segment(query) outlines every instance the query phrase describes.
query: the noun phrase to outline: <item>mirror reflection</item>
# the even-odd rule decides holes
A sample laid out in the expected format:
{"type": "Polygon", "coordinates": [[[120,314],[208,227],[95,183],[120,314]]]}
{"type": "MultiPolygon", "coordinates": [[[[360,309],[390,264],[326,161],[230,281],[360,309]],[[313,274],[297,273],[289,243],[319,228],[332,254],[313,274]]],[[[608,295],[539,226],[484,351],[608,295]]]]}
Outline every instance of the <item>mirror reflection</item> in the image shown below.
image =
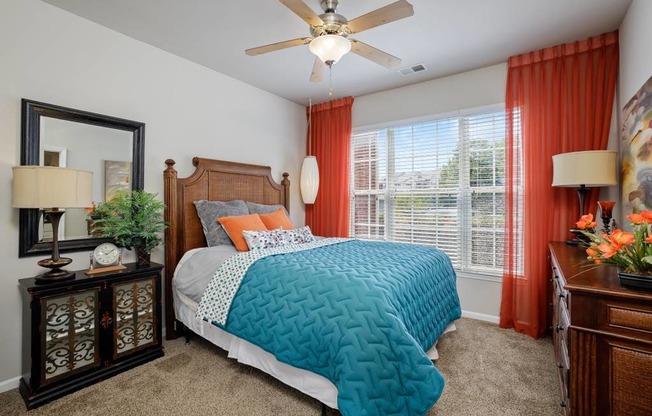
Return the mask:
{"type": "MultiPolygon", "coordinates": [[[[120,189],[134,189],[139,190],[143,188],[145,123],[44,103],[22,98],[21,131],[21,165],[38,165],[63,166],[91,171],[94,173],[93,198],[97,204],[105,201],[120,189]]],[[[69,252],[93,249],[100,243],[112,240],[93,234],[93,212],[89,209],[68,209],[59,228],[59,252],[69,252]]],[[[37,209],[19,209],[19,257],[51,254],[52,224],[45,223],[42,213],[37,209]]]]}
{"type": "MultiPolygon", "coordinates": [[[[133,132],[120,130],[42,116],[40,126],[40,165],[76,168],[93,172],[93,202],[98,204],[111,198],[112,194],[121,189],[132,189],[132,170],[133,132]]],[[[73,240],[93,237],[93,219],[90,209],[66,209],[66,214],[62,217],[59,228],[59,240],[73,240]]],[[[52,241],[52,227],[44,217],[40,216],[38,235],[38,242],[52,241]]]]}

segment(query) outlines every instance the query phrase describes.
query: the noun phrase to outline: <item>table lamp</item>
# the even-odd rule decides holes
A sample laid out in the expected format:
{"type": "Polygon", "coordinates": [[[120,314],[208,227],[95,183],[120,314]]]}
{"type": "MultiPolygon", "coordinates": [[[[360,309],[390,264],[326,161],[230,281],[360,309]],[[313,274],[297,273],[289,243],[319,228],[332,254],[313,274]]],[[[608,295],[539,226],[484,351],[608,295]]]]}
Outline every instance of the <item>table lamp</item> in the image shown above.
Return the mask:
{"type": "Polygon", "coordinates": [[[51,258],[38,261],[38,265],[52,270],[35,277],[36,281],[40,283],[69,279],[74,278],[74,273],[62,268],[71,263],[73,259],[60,257],[59,250],[58,232],[60,219],[64,213],[60,208],[85,208],[92,205],[92,172],[60,167],[28,166],[15,166],[13,170],[13,181],[12,204],[13,208],[36,208],[44,210],[44,215],[50,219],[53,228],[52,249],[52,254],[51,258]]]}
{"type": "MultiPolygon", "coordinates": [[[[552,186],[561,187],[572,187],[576,190],[579,200],[579,213],[577,220],[585,213],[585,203],[586,197],[591,188],[617,185],[616,168],[616,163],[617,151],[599,151],[582,151],[559,154],[553,156],[553,181],[552,186]]],[[[582,241],[574,237],[574,239],[567,241],[568,244],[578,244],[582,241]]],[[[575,228],[571,228],[570,232],[577,235],[580,231],[575,228]]]]}

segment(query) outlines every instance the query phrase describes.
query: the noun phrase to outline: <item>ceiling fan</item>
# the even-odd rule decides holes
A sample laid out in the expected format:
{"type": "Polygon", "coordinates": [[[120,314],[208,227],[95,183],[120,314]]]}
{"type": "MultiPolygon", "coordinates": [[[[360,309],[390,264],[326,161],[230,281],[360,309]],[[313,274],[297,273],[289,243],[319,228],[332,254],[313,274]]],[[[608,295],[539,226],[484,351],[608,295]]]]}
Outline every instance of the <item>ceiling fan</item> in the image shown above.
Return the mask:
{"type": "Polygon", "coordinates": [[[309,24],[312,37],[304,37],[248,49],[244,52],[250,56],[254,56],[291,47],[309,44],[310,50],[316,57],[310,79],[311,82],[317,82],[322,80],[324,70],[326,66],[331,67],[344,55],[350,51],[385,67],[392,68],[400,64],[400,59],[360,41],[348,38],[349,35],[357,33],[388,23],[414,15],[413,6],[405,0],[400,0],[349,21],[343,16],[337,13],[338,0],[319,0],[324,13],[318,16],[303,0],[278,0],[309,24]]]}

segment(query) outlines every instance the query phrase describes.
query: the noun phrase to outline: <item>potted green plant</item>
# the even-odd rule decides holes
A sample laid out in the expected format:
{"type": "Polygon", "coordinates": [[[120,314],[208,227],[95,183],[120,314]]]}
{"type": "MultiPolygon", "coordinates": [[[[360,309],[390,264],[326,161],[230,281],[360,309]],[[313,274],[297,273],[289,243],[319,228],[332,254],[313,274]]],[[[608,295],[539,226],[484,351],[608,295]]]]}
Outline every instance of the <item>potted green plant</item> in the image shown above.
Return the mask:
{"type": "Polygon", "coordinates": [[[161,234],[167,226],[163,218],[164,203],[156,198],[157,194],[141,191],[120,191],[109,201],[102,204],[102,208],[107,214],[95,222],[95,230],[104,236],[113,238],[117,244],[128,249],[132,247],[136,250],[139,265],[149,265],[151,252],[162,242],[161,234]]]}

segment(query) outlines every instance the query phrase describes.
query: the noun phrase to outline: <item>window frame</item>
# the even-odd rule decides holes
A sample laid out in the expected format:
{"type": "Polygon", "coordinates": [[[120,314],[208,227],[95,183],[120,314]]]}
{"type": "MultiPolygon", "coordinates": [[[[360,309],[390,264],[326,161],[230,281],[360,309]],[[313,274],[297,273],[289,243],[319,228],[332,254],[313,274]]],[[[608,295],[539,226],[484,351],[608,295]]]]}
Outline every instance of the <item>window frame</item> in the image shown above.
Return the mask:
{"type": "MultiPolygon", "coordinates": [[[[459,184],[457,188],[439,188],[423,192],[424,194],[457,193],[458,197],[456,206],[457,214],[457,231],[460,236],[459,264],[454,267],[459,276],[497,282],[502,281],[503,267],[493,268],[487,268],[471,264],[473,255],[471,225],[473,213],[471,206],[472,197],[475,192],[490,194],[500,191],[504,197],[506,191],[505,180],[501,186],[492,186],[472,187],[470,175],[471,168],[470,143],[468,128],[468,122],[470,117],[499,112],[506,116],[504,103],[470,108],[457,111],[435,114],[422,117],[387,122],[373,125],[352,128],[351,143],[354,135],[386,130],[385,151],[387,175],[384,189],[370,190],[355,190],[355,156],[352,149],[349,168],[351,177],[349,190],[350,198],[350,232],[353,237],[378,241],[390,241],[394,225],[391,205],[396,200],[397,191],[391,189],[390,183],[393,178],[392,170],[394,159],[393,150],[394,130],[398,128],[453,118],[457,118],[459,143],[459,184]],[[355,236],[355,227],[360,224],[355,222],[355,197],[361,195],[366,195],[384,199],[384,223],[379,227],[384,230],[382,239],[355,236]]],[[[492,227],[493,232],[504,236],[505,228],[492,227]]],[[[372,229],[374,224],[367,224],[368,230],[372,229]]],[[[382,151],[374,160],[378,160],[382,151]]],[[[414,190],[406,194],[415,194],[414,190]]]]}

